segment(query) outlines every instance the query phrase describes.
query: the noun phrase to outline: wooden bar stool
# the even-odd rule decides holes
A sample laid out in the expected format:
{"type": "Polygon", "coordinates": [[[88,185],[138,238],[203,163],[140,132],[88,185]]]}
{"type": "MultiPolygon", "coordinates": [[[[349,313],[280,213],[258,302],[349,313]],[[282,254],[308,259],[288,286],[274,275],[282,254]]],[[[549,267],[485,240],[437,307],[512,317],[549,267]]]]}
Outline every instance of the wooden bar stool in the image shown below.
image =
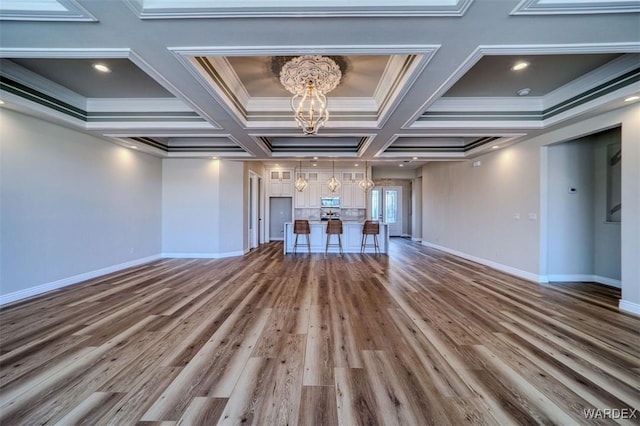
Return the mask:
{"type": "Polygon", "coordinates": [[[341,240],[341,235],[343,232],[343,226],[341,220],[337,219],[338,220],[331,220],[327,221],[326,234],[326,239],[325,254],[326,256],[329,246],[335,246],[339,247],[340,253],[342,256],[343,252],[341,240]],[[330,239],[331,235],[338,235],[338,242],[336,245],[335,243],[331,244],[330,239]]]}
{"type": "Polygon", "coordinates": [[[381,253],[380,252],[378,239],[379,229],[379,222],[370,220],[365,221],[363,226],[362,233],[361,253],[364,252],[366,247],[374,247],[377,254],[381,253]],[[367,244],[367,239],[369,235],[373,235],[373,243],[367,244]]]}
{"type": "Polygon", "coordinates": [[[294,230],[295,238],[293,252],[295,255],[298,245],[302,246],[306,245],[308,249],[308,253],[310,253],[310,226],[308,220],[294,220],[294,230]],[[298,235],[306,235],[306,244],[302,243],[298,244],[298,235]]]}

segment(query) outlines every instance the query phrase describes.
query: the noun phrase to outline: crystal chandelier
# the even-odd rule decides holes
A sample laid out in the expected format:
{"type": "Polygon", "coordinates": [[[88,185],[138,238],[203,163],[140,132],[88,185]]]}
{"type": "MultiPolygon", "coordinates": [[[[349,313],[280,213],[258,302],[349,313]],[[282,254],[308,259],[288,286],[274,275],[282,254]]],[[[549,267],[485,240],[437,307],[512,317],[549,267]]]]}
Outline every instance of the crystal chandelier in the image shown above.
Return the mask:
{"type": "Polygon", "coordinates": [[[294,184],[295,187],[298,192],[302,192],[307,188],[308,184],[307,180],[304,177],[302,173],[302,161],[300,161],[300,171],[298,176],[294,184]]]}
{"type": "Polygon", "coordinates": [[[305,135],[317,134],[319,128],[327,122],[329,115],[325,94],[336,88],[340,82],[342,75],[340,68],[334,60],[328,57],[317,55],[303,55],[292,59],[284,64],[280,72],[280,81],[285,88],[294,95],[291,100],[291,106],[294,112],[294,117],[305,135]]]}
{"type": "Polygon", "coordinates": [[[338,192],[336,191],[340,188],[341,184],[335,177],[335,161],[333,161],[333,163],[332,170],[333,168],[332,176],[327,182],[327,186],[329,190],[333,193],[338,192]]]}
{"type": "Polygon", "coordinates": [[[367,166],[367,162],[365,162],[365,175],[364,179],[359,182],[358,185],[364,192],[371,190],[375,185],[375,184],[367,175],[368,168],[367,166]]]}

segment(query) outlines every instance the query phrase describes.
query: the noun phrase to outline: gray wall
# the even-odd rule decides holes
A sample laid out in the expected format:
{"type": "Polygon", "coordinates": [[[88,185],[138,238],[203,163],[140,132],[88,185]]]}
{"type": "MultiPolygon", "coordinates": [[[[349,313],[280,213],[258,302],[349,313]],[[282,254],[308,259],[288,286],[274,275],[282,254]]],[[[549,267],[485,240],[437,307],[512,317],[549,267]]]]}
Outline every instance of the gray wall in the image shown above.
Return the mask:
{"type": "Polygon", "coordinates": [[[163,159],[162,182],[162,252],[168,255],[185,255],[189,254],[202,256],[215,254],[219,252],[219,197],[219,175],[220,161],[208,159],[163,159]]]}
{"type": "Polygon", "coordinates": [[[241,162],[205,159],[170,159],[163,159],[162,184],[162,219],[163,253],[168,256],[185,257],[218,257],[242,254],[247,247],[246,229],[245,170],[241,162]]]}
{"type": "Polygon", "coordinates": [[[161,248],[161,159],[108,143],[103,140],[4,109],[0,109],[0,240],[1,252],[0,293],[4,295],[48,284],[56,281],[160,254],[161,248]]]}
{"type": "Polygon", "coordinates": [[[432,162],[424,166],[422,172],[423,224],[423,244],[434,245],[499,265],[504,265],[513,270],[533,278],[538,273],[539,259],[539,146],[532,144],[522,143],[476,158],[482,165],[474,168],[471,161],[457,162],[432,162]]]}
{"type": "Polygon", "coordinates": [[[609,143],[620,142],[620,128],[607,131],[549,147],[549,159],[548,274],[551,281],[596,281],[618,286],[621,275],[621,223],[606,222],[606,161],[606,148],[609,143]],[[569,187],[574,187],[577,191],[570,193],[569,187]]]}
{"type": "Polygon", "coordinates": [[[548,276],[549,224],[549,164],[548,152],[552,144],[573,140],[608,129],[621,126],[622,160],[622,184],[621,267],[622,297],[619,307],[640,314],[640,188],[640,104],[635,104],[567,125],[551,129],[516,145],[476,158],[482,162],[482,166],[473,168],[470,162],[448,163],[430,163],[423,167],[423,244],[434,245],[530,279],[545,281],[548,276]],[[529,220],[529,213],[536,214],[536,219],[529,220]],[[514,219],[517,213],[521,219],[514,219]]]}

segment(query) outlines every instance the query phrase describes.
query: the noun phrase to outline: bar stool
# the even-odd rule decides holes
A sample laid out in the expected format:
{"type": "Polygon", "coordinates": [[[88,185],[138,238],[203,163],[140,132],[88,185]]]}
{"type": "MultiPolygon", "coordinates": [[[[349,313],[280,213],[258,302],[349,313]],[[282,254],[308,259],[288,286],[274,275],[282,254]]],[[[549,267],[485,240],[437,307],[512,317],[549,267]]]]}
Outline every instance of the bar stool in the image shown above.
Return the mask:
{"type": "Polygon", "coordinates": [[[294,220],[294,230],[295,238],[293,252],[295,255],[298,245],[303,246],[307,246],[309,254],[310,252],[310,237],[309,239],[310,231],[310,226],[308,220],[294,220]],[[302,243],[298,244],[298,235],[306,235],[306,244],[302,243]]]}
{"type": "Polygon", "coordinates": [[[339,247],[340,254],[342,255],[343,253],[341,239],[341,235],[343,232],[343,228],[342,221],[338,219],[332,220],[327,221],[326,234],[326,239],[325,254],[326,256],[329,246],[335,246],[339,247]],[[330,239],[331,235],[338,235],[338,243],[330,244],[330,239]]]}
{"type": "Polygon", "coordinates": [[[381,253],[380,252],[378,240],[379,228],[379,222],[370,220],[365,221],[363,226],[362,233],[361,253],[363,253],[366,247],[374,247],[377,254],[381,253]],[[373,235],[373,244],[367,244],[367,239],[369,235],[373,235]]]}

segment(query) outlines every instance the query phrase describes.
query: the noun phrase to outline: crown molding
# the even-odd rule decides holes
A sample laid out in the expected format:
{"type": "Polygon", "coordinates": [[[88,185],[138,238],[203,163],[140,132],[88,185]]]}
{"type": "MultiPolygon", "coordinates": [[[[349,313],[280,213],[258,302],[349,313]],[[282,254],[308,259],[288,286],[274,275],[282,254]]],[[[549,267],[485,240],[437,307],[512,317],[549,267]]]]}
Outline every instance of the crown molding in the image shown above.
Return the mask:
{"type": "Polygon", "coordinates": [[[510,15],[551,15],[582,14],[627,13],[640,12],[640,3],[636,0],[607,0],[593,1],[595,0],[583,1],[551,0],[522,0],[513,10],[510,15]]]}
{"type": "Polygon", "coordinates": [[[65,87],[43,77],[7,59],[0,59],[0,74],[34,90],[82,110],[86,110],[87,106],[87,99],[79,94],[65,87]]]}
{"type": "Polygon", "coordinates": [[[0,20],[33,21],[54,21],[67,22],[71,21],[90,22],[96,22],[99,20],[89,12],[75,0],[54,0],[34,2],[28,2],[24,0],[2,0],[0,7],[0,20]],[[60,7],[54,7],[55,3],[60,7]]]}
{"type": "MultiPolygon", "coordinates": [[[[429,109],[437,101],[485,55],[532,55],[555,54],[579,54],[612,53],[640,53],[640,42],[625,42],[623,43],[566,44],[546,45],[484,45],[478,46],[442,84],[435,90],[402,127],[403,129],[426,128],[431,128],[431,125],[420,124],[420,119],[429,109]]],[[[510,124],[507,128],[513,128],[510,124]]]]}
{"type": "Polygon", "coordinates": [[[543,97],[543,109],[547,109],[552,108],[557,105],[570,99],[578,94],[585,92],[633,70],[637,68],[640,63],[640,53],[628,53],[580,77],[549,93],[543,97]]]}
{"type": "Polygon", "coordinates": [[[427,112],[470,112],[477,111],[490,112],[494,111],[499,112],[514,110],[519,111],[533,111],[538,112],[544,109],[544,99],[541,97],[442,97],[433,103],[427,112]]]}
{"type": "Polygon", "coordinates": [[[366,2],[351,2],[357,4],[351,5],[342,0],[308,0],[303,7],[298,0],[282,0],[269,4],[264,1],[260,7],[256,7],[255,1],[238,0],[228,1],[217,1],[215,6],[203,6],[203,2],[185,0],[181,2],[173,2],[174,6],[170,6],[165,2],[156,2],[156,8],[151,2],[143,0],[125,0],[125,2],[140,19],[228,18],[265,18],[336,17],[396,17],[409,16],[414,17],[463,16],[474,0],[406,0],[402,1],[376,0],[370,0],[366,2]]]}
{"type": "Polygon", "coordinates": [[[86,112],[117,112],[121,113],[130,112],[192,112],[192,109],[188,108],[182,101],[174,98],[120,98],[116,99],[110,98],[86,98],[86,112]]]}

